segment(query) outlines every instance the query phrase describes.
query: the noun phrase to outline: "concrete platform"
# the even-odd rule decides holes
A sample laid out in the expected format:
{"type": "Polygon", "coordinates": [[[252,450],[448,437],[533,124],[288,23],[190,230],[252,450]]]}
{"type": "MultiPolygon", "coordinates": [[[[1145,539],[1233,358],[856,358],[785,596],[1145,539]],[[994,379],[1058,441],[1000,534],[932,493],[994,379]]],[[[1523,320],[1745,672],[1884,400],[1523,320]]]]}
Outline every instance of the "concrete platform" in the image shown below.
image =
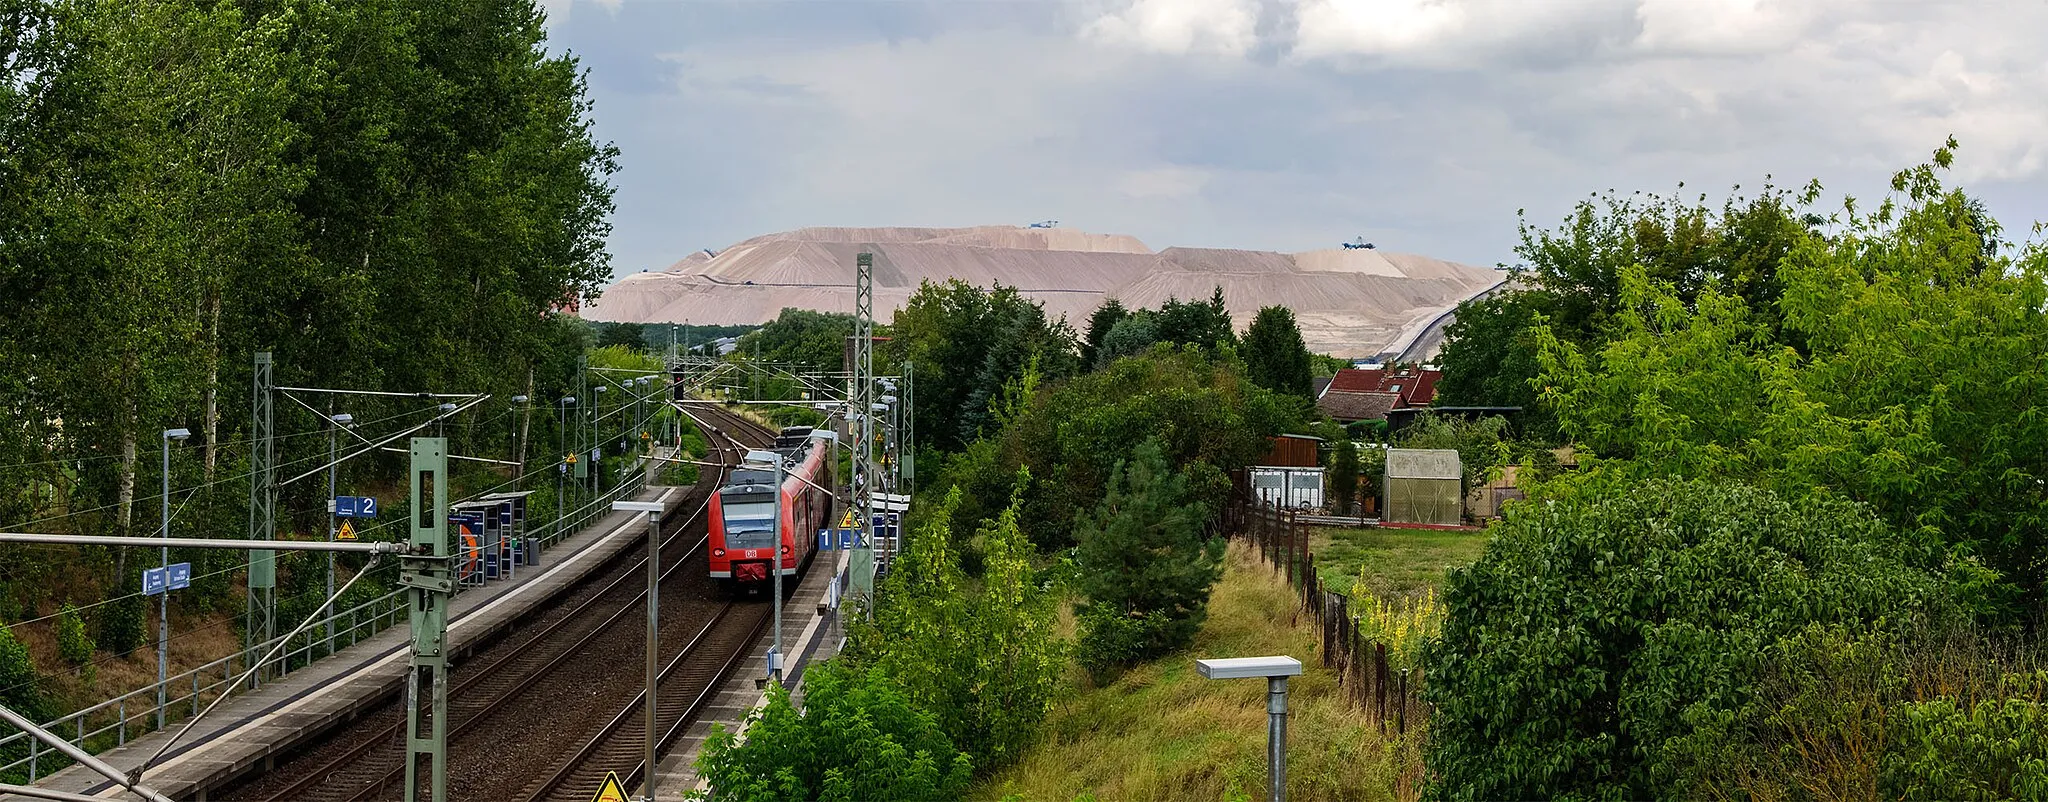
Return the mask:
{"type": "MultiPolygon", "coordinates": [[[[269,766],[276,757],[338,722],[356,716],[402,686],[409,667],[409,631],[400,624],[223,704],[185,736],[145,775],[144,783],[173,798],[205,801],[208,792],[257,765],[269,766]]],[[[544,552],[542,566],[458,595],[452,605],[448,645],[458,657],[524,616],[532,608],[579,581],[616,553],[644,546],[646,529],[643,513],[613,513],[544,552]]],[[[75,765],[35,783],[41,788],[113,799],[132,799],[134,795],[86,768],[75,765]]],[[[158,751],[177,728],[145,735],[99,757],[119,770],[130,773],[158,751]]],[[[686,487],[646,487],[633,500],[664,502],[672,511],[686,494],[686,487]]],[[[4,795],[0,800],[27,800],[18,795],[4,795]]]]}
{"type": "MultiPolygon", "coordinates": [[[[688,791],[708,789],[693,767],[715,723],[730,731],[738,729],[748,716],[765,705],[765,691],[756,681],[766,676],[766,653],[773,641],[772,633],[764,631],[747,657],[721,685],[697,721],[693,722],[660,762],[656,776],[656,796],[660,799],[681,799],[688,791]]],[[[821,552],[784,608],[785,678],[793,693],[801,697],[804,668],[834,656],[844,641],[836,610],[823,610],[832,578],[845,575],[849,553],[845,551],[821,552]]]]}

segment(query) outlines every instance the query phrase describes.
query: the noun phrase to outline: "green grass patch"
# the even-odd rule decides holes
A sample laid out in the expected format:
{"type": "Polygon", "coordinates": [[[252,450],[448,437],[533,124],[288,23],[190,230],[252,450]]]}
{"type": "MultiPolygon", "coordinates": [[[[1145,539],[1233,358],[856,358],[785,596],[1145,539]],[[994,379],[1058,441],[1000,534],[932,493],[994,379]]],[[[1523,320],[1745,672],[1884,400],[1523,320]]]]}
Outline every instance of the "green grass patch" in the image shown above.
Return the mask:
{"type": "Polygon", "coordinates": [[[1342,699],[1334,675],[1320,667],[1313,623],[1294,614],[1296,596],[1242,544],[1233,546],[1209,605],[1209,616],[1190,651],[1136,667],[1105,687],[1093,687],[1078,667],[1069,670],[1065,688],[1044,725],[1042,740],[1011,766],[986,779],[971,795],[974,799],[1064,802],[1079,799],[1155,802],[1264,798],[1266,737],[1265,682],[1254,680],[1211,681],[1202,679],[1192,665],[1195,657],[1291,654],[1304,663],[1306,674],[1289,682],[1289,799],[1304,801],[1412,799],[1421,768],[1418,730],[1402,738],[1382,735],[1342,699]]]}
{"type": "Polygon", "coordinates": [[[1310,546],[1325,587],[1359,597],[1354,588],[1378,599],[1390,602],[1417,600],[1430,592],[1439,591],[1450,569],[1470,564],[1483,552],[1488,536],[1485,532],[1438,530],[1363,528],[1357,529],[1322,528],[1311,531],[1310,546]]]}

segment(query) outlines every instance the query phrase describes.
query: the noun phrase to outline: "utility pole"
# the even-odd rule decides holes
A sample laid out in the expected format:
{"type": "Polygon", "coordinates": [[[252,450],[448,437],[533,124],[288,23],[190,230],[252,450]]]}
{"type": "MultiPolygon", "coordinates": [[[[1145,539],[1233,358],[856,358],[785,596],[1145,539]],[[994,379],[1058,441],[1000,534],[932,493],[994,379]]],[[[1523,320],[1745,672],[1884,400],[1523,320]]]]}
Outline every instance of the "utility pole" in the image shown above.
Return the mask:
{"type": "Polygon", "coordinates": [[[413,438],[411,442],[411,489],[412,503],[411,540],[415,554],[403,557],[400,585],[407,587],[413,648],[407,687],[408,718],[404,800],[419,802],[419,787],[424,761],[431,802],[447,802],[448,680],[445,642],[449,603],[454,591],[453,560],[446,531],[448,492],[446,440],[442,438],[413,438]]]}
{"type": "Polygon", "coordinates": [[[850,593],[864,611],[872,604],[875,572],[871,486],[873,479],[872,452],[873,426],[873,310],[872,306],[873,258],[871,252],[857,255],[855,309],[855,355],[851,391],[849,395],[850,406],[854,414],[853,490],[859,517],[856,539],[850,567],[850,593]]]}
{"type": "MultiPolygon", "coordinates": [[[[276,488],[274,474],[276,461],[273,407],[273,356],[271,352],[257,352],[254,357],[252,392],[251,500],[247,540],[274,541],[276,488]]],[[[259,645],[270,640],[274,633],[275,609],[275,570],[274,551],[267,549],[251,549],[248,569],[245,632],[245,659],[252,663],[259,657],[259,645]]],[[[253,683],[261,684],[264,672],[259,670],[250,675],[253,683]]]]}
{"type": "Polygon", "coordinates": [[[904,389],[902,399],[904,406],[904,450],[900,458],[902,462],[902,471],[907,482],[907,494],[915,495],[915,437],[914,362],[906,361],[903,367],[904,389]]]}

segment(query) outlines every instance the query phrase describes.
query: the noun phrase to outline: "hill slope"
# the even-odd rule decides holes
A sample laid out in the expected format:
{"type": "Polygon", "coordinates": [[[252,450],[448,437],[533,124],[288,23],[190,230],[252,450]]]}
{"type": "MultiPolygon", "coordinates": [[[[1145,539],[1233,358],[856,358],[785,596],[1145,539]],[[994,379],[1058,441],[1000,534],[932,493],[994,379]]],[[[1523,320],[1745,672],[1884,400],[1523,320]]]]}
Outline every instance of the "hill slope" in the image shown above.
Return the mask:
{"type": "Polygon", "coordinates": [[[750,238],[719,252],[697,251],[664,270],[627,275],[584,310],[586,318],[604,321],[725,325],[762,323],[786,307],[849,312],[853,307],[853,265],[858,252],[875,254],[875,311],[884,319],[905,303],[921,281],[956,278],[984,287],[1000,281],[1043,303],[1050,314],[1080,322],[1107,298],[1117,297],[1127,305],[1155,306],[1169,298],[1206,298],[1220,285],[1238,326],[1246,326],[1261,306],[1284,305],[1294,309],[1311,350],[1343,356],[1370,356],[1404,341],[1404,334],[1500,281],[1496,271],[1414,255],[1338,249],[1297,253],[1172,247],[1155,253],[1134,237],[1058,229],[983,226],[968,228],[807,228],[750,238]]]}

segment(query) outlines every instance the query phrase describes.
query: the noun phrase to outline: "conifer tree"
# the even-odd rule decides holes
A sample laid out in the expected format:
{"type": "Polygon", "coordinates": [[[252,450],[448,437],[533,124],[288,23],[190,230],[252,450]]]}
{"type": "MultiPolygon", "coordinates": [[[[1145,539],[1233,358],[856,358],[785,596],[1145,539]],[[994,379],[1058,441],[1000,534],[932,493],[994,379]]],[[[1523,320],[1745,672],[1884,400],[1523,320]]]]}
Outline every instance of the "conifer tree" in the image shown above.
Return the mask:
{"type": "Polygon", "coordinates": [[[1249,378],[1258,385],[1277,392],[1306,398],[1311,395],[1311,359],[1291,309],[1283,306],[1268,306],[1261,309],[1245,333],[1243,354],[1249,378]]]}
{"type": "Polygon", "coordinates": [[[1138,446],[1131,458],[1116,467],[1106,498],[1079,524],[1081,577],[1080,586],[1087,600],[1082,614],[1092,631],[1084,635],[1083,650],[1109,645],[1101,642],[1114,629],[1111,620],[1145,621],[1128,658],[1140,659],[1183,647],[1191,642],[1203,619],[1210,589],[1221,573],[1222,540],[1206,538],[1196,512],[1200,505],[1189,504],[1187,478],[1168,467],[1159,440],[1151,437],[1138,446]]]}

